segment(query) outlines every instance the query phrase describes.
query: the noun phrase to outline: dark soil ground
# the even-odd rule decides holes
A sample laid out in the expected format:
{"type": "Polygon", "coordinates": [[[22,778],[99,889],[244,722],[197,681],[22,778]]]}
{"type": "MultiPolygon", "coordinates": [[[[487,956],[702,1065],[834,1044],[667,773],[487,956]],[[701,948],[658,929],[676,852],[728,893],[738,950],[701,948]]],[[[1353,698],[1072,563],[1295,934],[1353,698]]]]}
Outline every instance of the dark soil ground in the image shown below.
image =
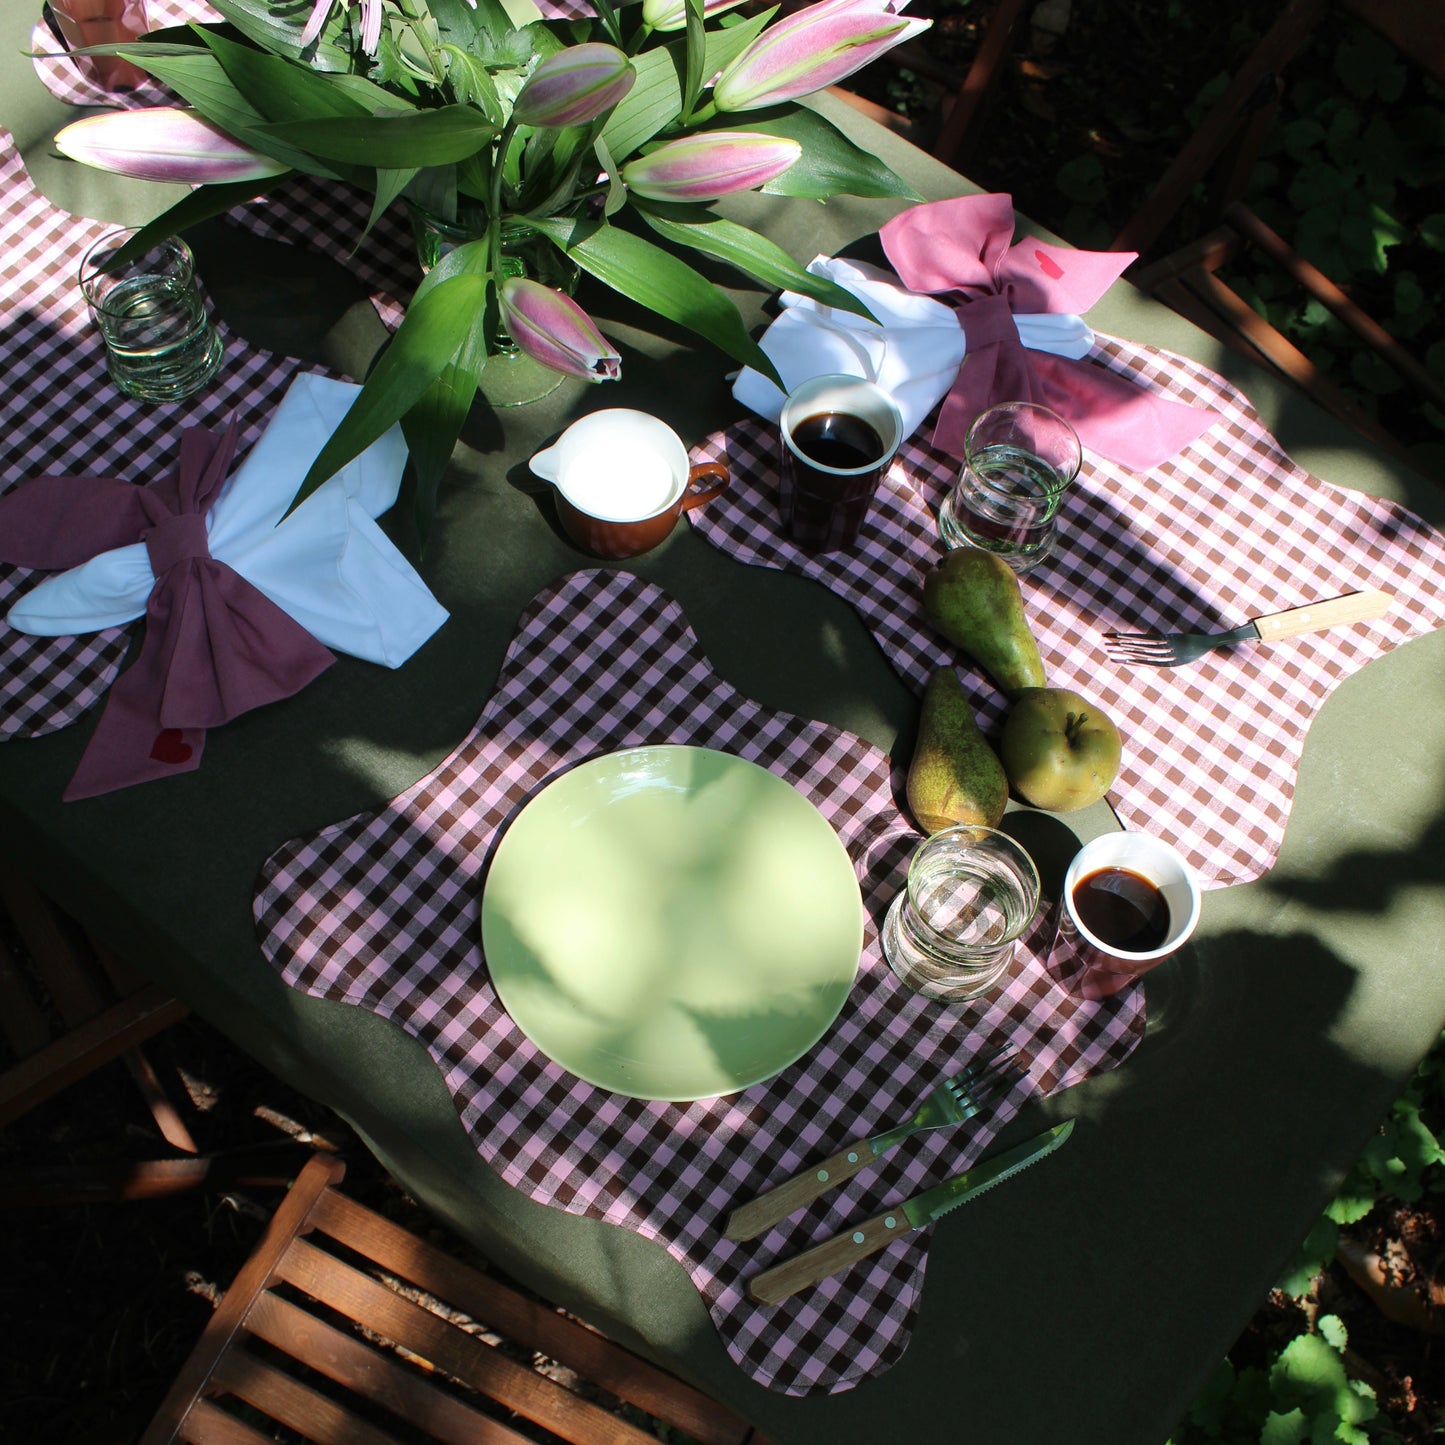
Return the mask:
{"type": "MultiPolygon", "coordinates": [[[[194,1192],[156,1201],[7,1210],[0,1219],[0,1441],[16,1445],[103,1445],[135,1439],[210,1313],[215,1300],[251,1249],[277,1199],[274,1191],[194,1192]]],[[[1072,7],[1050,0],[1034,13],[1050,23],[1027,29],[979,145],[962,168],[987,188],[1011,191],[1018,207],[1080,245],[1104,246],[1177,144],[1184,115],[1202,84],[1236,52],[1242,23],[1278,8],[1261,0],[1192,8],[1167,0],[1095,0],[1072,7]],[[1084,204],[1058,185],[1063,163],[1085,154],[1104,159],[1101,189],[1084,204]]],[[[425,1234],[437,1229],[389,1180],[333,1116],[272,1078],[209,1026],[189,1019],[148,1049],[203,1150],[299,1138],[341,1150],[349,1160],[348,1191],[425,1234]]],[[[1314,1307],[1346,1322],[1351,1372],[1374,1387],[1382,1408],[1380,1438],[1423,1443],[1445,1435],[1445,1309],[1418,1309],[1415,1324],[1397,1323],[1337,1263],[1320,1281],[1314,1307]]],[[[0,1133],[0,1178],[27,1164],[89,1162],[164,1154],[153,1122],[118,1064],[75,1087],[0,1133]]],[[[961,71],[976,44],[979,4],[950,8],[939,1],[938,22],[914,71],[877,66],[857,88],[915,115],[919,140],[927,144],[938,88],[923,73],[961,71]]],[[[1417,1304],[1440,1269],[1445,1242],[1445,1199],[1431,1195],[1411,1206],[1383,1206],[1351,1232],[1385,1259],[1417,1304]]],[[[1264,1302],[1232,1354],[1237,1368],[1265,1361],[1303,1326],[1300,1307],[1276,1294],[1264,1302]]],[[[1398,1312],[1400,1300],[1377,1288],[1379,1300],[1398,1312]]],[[[915,0],[911,12],[930,13],[926,0],[915,0]]]]}

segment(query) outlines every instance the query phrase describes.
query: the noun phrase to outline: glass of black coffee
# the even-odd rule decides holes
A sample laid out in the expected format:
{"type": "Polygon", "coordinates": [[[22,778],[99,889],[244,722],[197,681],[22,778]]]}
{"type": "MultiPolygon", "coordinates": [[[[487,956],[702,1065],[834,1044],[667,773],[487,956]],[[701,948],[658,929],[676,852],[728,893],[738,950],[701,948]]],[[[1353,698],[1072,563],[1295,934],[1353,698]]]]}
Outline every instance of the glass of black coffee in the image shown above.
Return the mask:
{"type": "Polygon", "coordinates": [[[825,375],[811,379],[792,390],[781,411],[780,511],[786,534],[802,549],[813,552],[836,551],[854,545],[876,490],[903,437],[900,411],[887,393],[871,382],[845,375],[825,375]]]}

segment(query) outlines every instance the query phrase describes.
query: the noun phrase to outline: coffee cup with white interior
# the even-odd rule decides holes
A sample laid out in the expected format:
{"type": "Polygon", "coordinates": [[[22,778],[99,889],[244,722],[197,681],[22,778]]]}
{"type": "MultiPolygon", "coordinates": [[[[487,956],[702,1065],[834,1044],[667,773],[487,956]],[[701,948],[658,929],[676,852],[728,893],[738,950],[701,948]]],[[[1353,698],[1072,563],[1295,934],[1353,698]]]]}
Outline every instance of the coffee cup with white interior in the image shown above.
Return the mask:
{"type": "Polygon", "coordinates": [[[1091,999],[1109,997],[1177,953],[1191,937],[1200,916],[1201,892],[1195,871],[1176,849],[1162,840],[1143,833],[1117,832],[1094,838],[1077,853],[1067,870],[1057,911],[1057,929],[1047,964],[1050,972],[1069,992],[1091,999]]]}
{"type": "Polygon", "coordinates": [[[854,545],[880,481],[902,441],[902,416],[890,394],[872,382],[849,375],[813,376],[789,393],[780,412],[781,450],[779,505],[784,531],[800,548],[814,553],[840,550],[854,545]]]}
{"type": "Polygon", "coordinates": [[[640,555],[661,543],[670,534],[680,514],[713,499],[729,485],[729,472],[720,462],[690,465],[687,450],[678,434],[659,419],[641,411],[614,407],[591,413],[570,425],[554,444],[530,458],[532,473],[553,485],[558,520],[572,543],[600,559],[620,559],[640,555]]]}

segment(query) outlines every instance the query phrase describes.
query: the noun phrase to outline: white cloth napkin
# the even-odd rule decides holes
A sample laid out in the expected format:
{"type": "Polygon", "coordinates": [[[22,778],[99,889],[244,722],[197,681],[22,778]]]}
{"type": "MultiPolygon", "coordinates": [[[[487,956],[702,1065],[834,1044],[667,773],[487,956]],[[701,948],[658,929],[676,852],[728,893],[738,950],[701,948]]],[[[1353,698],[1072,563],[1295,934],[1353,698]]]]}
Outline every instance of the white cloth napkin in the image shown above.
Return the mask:
{"type": "MultiPolygon", "coordinates": [[[[211,555],[239,573],[327,647],[392,668],[402,665],[449,617],[414,569],[373,520],[395,503],[408,449],[398,426],[391,429],[322,486],[281,525],[277,524],[309,467],[359,394],[359,386],[310,373],[295,378],[259,441],[223,485],[206,518],[211,555]]],[[[144,542],[112,550],[36,584],[11,608],[6,620],[19,631],[46,636],[79,634],[128,623],[143,615],[155,580],[144,542]]]]}
{"type": "MultiPolygon", "coordinates": [[[[950,388],[966,353],[965,336],[952,308],[930,296],[907,290],[891,272],[867,263],[818,256],[806,269],[829,278],[865,302],[878,323],[788,291],[779,298],[784,309],[762,336],[760,346],[776,366],[788,392],[812,376],[834,373],[857,376],[874,382],[891,395],[902,412],[905,437],[912,435],[950,388]]],[[[1079,316],[1061,315],[1015,315],[1020,338],[1025,347],[1077,359],[1087,355],[1094,342],[1093,332],[1079,316]]],[[[765,419],[776,424],[786,394],[755,369],[745,368],[734,381],[734,398],[765,419]]]]}

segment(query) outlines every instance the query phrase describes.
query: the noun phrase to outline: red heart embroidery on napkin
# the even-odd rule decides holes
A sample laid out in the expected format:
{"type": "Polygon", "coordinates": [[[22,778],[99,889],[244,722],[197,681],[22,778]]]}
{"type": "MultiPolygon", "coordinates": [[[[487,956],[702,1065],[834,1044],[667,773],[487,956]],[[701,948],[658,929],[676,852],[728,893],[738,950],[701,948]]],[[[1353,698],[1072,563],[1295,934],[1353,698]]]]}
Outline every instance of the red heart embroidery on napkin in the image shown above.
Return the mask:
{"type": "Polygon", "coordinates": [[[1054,258],[1040,250],[1035,250],[1034,256],[1042,271],[1052,279],[1058,279],[1064,276],[1064,270],[1054,258]]]}
{"type": "Polygon", "coordinates": [[[151,758],[159,762],[175,765],[183,764],[191,759],[193,752],[192,747],[184,741],[180,729],[166,729],[157,735],[150,752],[151,758]]]}

